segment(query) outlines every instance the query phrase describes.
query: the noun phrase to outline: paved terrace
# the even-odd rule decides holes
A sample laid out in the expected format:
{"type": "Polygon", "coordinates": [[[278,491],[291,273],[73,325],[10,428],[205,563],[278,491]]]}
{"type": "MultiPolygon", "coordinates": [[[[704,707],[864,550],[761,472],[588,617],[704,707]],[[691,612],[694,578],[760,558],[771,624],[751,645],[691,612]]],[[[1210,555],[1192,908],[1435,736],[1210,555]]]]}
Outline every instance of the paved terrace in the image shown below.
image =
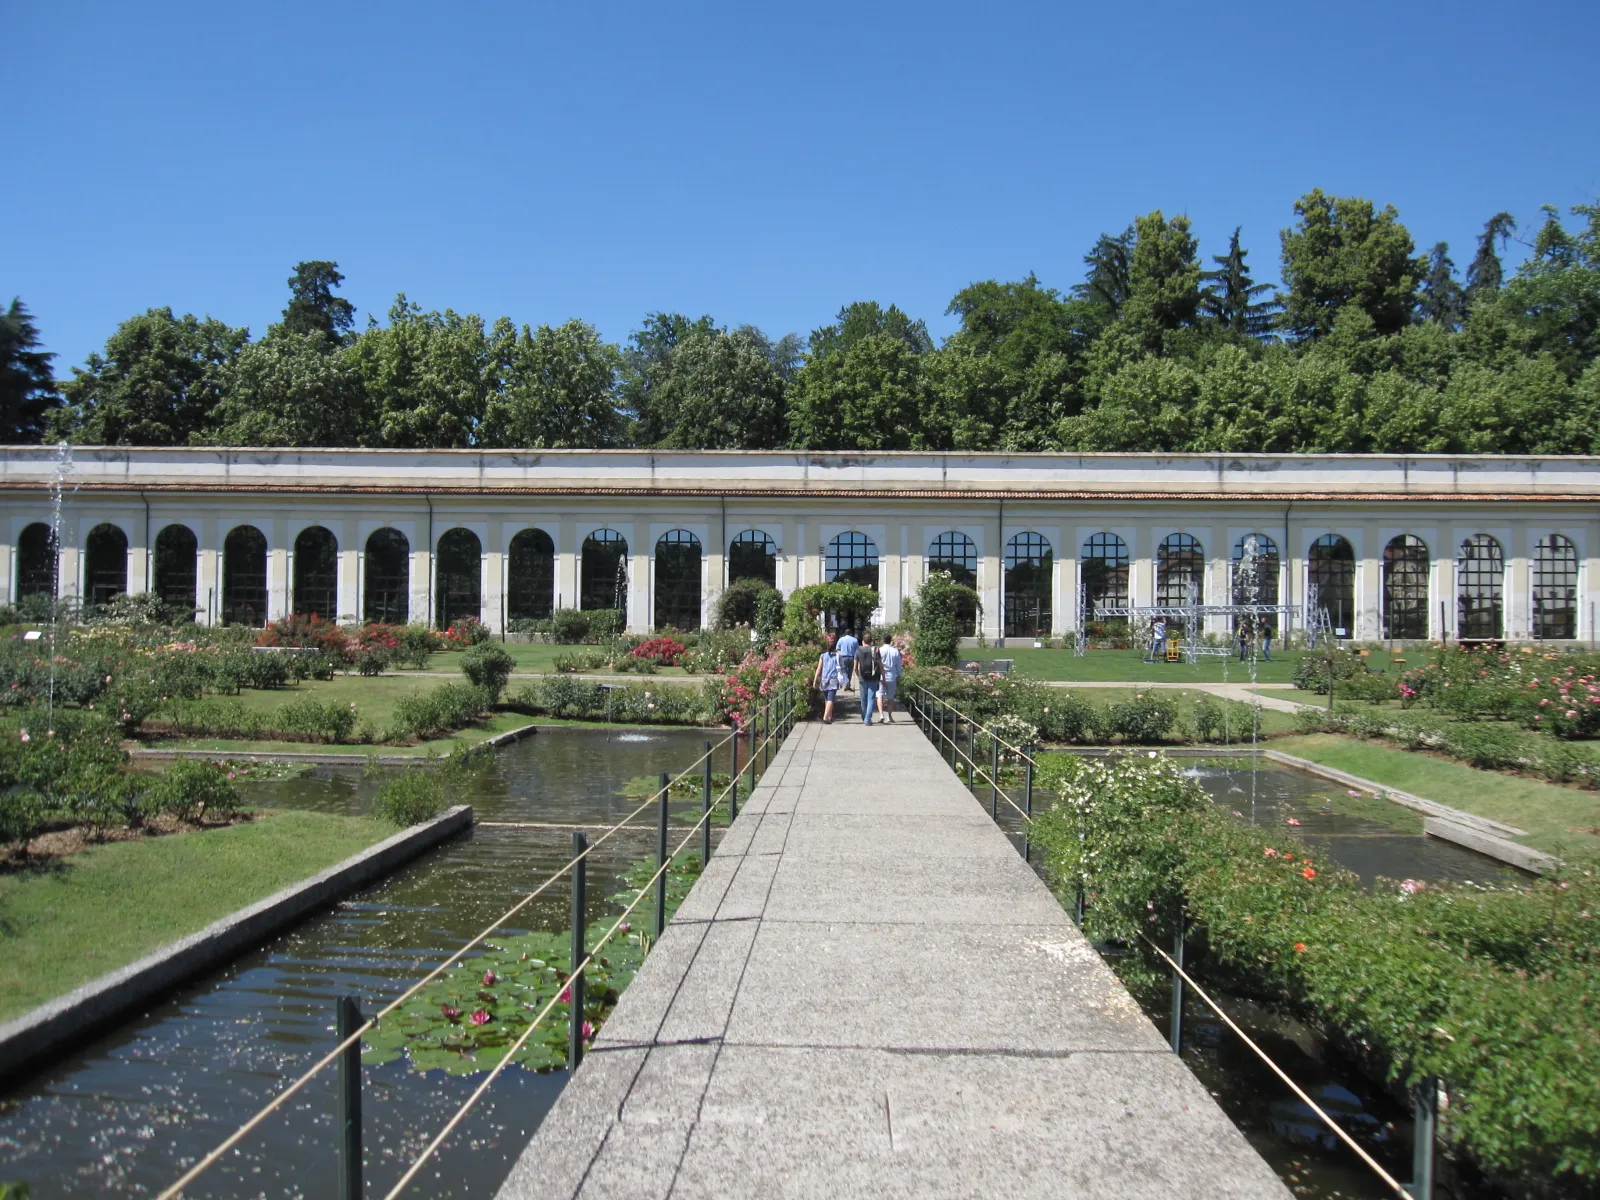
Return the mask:
{"type": "Polygon", "coordinates": [[[791,736],[507,1181],[500,1198],[811,1197],[1030,1197],[1071,1198],[1288,1197],[1287,1191],[1165,1043],[1005,837],[911,723],[873,727],[802,725],[791,736]]]}

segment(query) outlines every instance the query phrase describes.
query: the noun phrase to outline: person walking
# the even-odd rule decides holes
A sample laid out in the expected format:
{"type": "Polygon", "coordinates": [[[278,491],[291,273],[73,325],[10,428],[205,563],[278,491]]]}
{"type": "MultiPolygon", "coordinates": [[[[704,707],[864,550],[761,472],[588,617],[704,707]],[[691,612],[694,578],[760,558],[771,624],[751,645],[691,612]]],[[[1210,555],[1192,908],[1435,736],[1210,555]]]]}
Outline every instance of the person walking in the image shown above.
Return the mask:
{"type": "Polygon", "coordinates": [[[1249,660],[1249,651],[1254,623],[1250,616],[1246,615],[1238,622],[1237,633],[1239,652],[1239,661],[1243,663],[1249,660]]]}
{"type": "Polygon", "coordinates": [[[831,645],[824,649],[820,656],[813,675],[812,686],[821,692],[824,701],[823,724],[832,724],[836,694],[842,682],[839,657],[831,645]]]}
{"type": "Polygon", "coordinates": [[[850,629],[846,628],[845,632],[837,640],[835,650],[838,656],[842,682],[839,690],[846,691],[853,690],[852,686],[856,656],[861,644],[850,629]]]}
{"type": "Polygon", "coordinates": [[[1161,617],[1152,618],[1150,629],[1148,653],[1145,662],[1159,662],[1165,653],[1166,631],[1167,626],[1165,618],[1161,617]]]}
{"type": "Polygon", "coordinates": [[[1267,615],[1263,613],[1259,617],[1259,638],[1262,649],[1262,656],[1265,661],[1272,662],[1270,652],[1274,631],[1267,615]]]}
{"type": "Polygon", "coordinates": [[[862,723],[871,726],[883,672],[881,656],[873,643],[871,632],[864,632],[856,656],[857,675],[860,682],[862,723]]]}
{"type": "Polygon", "coordinates": [[[878,707],[886,722],[893,723],[893,705],[896,694],[898,681],[903,671],[903,661],[901,652],[891,640],[886,639],[879,651],[879,657],[882,664],[883,674],[878,693],[878,707]]]}

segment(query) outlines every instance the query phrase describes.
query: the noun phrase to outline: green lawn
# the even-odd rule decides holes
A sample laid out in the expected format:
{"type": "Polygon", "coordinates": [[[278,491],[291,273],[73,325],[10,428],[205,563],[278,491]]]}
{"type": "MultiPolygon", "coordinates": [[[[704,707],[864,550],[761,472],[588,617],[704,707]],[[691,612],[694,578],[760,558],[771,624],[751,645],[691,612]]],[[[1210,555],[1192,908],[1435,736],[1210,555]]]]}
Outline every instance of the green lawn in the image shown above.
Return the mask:
{"type": "MultiPolygon", "coordinates": [[[[961,650],[961,662],[999,658],[1014,659],[1015,671],[1030,678],[1053,681],[1164,682],[1250,683],[1250,667],[1235,660],[1205,659],[1198,663],[1145,663],[1139,650],[1092,650],[1080,658],[1070,649],[1033,649],[1030,643],[1019,646],[971,648],[961,650]]],[[[1273,662],[1257,662],[1256,682],[1289,683],[1301,652],[1275,652],[1273,662]]]]}
{"type": "Polygon", "coordinates": [[[0,1021],[7,1020],[100,975],[127,964],[226,915],[320,871],[397,832],[393,826],[370,818],[267,810],[252,821],[228,827],[98,846],[58,860],[45,869],[0,874],[0,1021]]]}
{"type": "Polygon", "coordinates": [[[1600,838],[1589,831],[1600,825],[1600,793],[1475,768],[1431,756],[1331,734],[1316,734],[1275,738],[1270,747],[1473,813],[1528,830],[1528,836],[1519,840],[1540,850],[1565,855],[1600,856],[1600,838]]]}

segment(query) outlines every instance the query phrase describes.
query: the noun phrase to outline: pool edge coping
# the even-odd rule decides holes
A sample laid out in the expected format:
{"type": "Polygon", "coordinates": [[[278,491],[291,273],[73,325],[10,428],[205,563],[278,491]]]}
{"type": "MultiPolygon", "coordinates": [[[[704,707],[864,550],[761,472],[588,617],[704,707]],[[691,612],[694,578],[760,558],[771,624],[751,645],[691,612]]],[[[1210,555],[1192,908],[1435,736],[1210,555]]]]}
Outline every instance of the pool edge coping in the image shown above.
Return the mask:
{"type": "Polygon", "coordinates": [[[158,1000],[192,978],[215,967],[361,887],[382,878],[438,844],[472,827],[474,819],[471,805],[456,805],[432,820],[404,830],[312,876],[238,910],[123,967],[101,976],[0,1025],[0,1073],[9,1074],[45,1066],[44,1061],[61,1055],[75,1042],[89,1037],[143,1005],[158,1000]]]}

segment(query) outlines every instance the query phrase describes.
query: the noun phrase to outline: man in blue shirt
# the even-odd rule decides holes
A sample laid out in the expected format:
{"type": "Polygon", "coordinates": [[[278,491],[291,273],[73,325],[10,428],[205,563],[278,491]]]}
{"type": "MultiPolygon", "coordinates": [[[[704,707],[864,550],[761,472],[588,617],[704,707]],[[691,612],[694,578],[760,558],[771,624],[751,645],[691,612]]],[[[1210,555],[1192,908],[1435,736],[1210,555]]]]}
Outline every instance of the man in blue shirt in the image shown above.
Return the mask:
{"type": "Polygon", "coordinates": [[[860,643],[851,630],[847,629],[836,643],[835,650],[839,660],[843,686],[842,690],[853,691],[852,683],[856,656],[860,643]]]}

